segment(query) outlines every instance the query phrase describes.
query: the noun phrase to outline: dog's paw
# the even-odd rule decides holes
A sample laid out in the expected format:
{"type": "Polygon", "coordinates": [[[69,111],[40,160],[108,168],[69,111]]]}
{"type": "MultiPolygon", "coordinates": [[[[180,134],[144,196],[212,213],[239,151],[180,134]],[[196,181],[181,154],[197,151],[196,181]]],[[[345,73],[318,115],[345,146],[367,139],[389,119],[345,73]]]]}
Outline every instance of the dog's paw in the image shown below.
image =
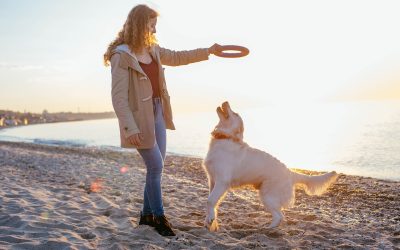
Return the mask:
{"type": "Polygon", "coordinates": [[[268,225],[267,229],[273,229],[279,227],[280,223],[281,225],[281,220],[273,220],[269,226],[268,225]]]}
{"type": "Polygon", "coordinates": [[[213,232],[217,232],[219,229],[219,225],[217,221],[217,220],[214,219],[211,224],[209,228],[210,231],[213,232]]]}
{"type": "Polygon", "coordinates": [[[207,218],[205,222],[205,227],[211,232],[215,232],[219,230],[219,226],[217,220],[213,218],[214,219],[208,218],[207,218]]]}
{"type": "Polygon", "coordinates": [[[271,224],[265,228],[270,229],[274,229],[278,227],[279,225],[280,224],[276,225],[271,224]]]}

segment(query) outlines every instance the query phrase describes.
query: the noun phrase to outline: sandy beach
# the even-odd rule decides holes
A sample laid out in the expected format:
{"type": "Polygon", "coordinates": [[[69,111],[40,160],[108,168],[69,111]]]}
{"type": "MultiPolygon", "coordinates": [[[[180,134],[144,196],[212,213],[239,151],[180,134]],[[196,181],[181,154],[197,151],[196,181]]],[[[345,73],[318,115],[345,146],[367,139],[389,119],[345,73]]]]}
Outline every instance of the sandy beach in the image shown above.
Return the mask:
{"type": "MultiPolygon", "coordinates": [[[[265,229],[272,217],[263,211],[256,192],[250,189],[229,192],[219,209],[220,232],[212,233],[204,229],[205,206],[208,193],[207,179],[201,165],[202,159],[172,155],[167,156],[163,177],[163,188],[165,212],[176,230],[177,236],[168,238],[160,236],[152,227],[137,225],[141,206],[146,168],[136,151],[118,152],[106,149],[74,148],[10,142],[0,142],[0,249],[332,249],[400,249],[400,182],[396,182],[356,176],[340,175],[337,182],[323,196],[308,196],[300,189],[296,190],[296,202],[294,207],[285,211],[286,219],[278,229],[265,229]]],[[[318,174],[314,172],[303,171],[310,174],[318,174]]]]}

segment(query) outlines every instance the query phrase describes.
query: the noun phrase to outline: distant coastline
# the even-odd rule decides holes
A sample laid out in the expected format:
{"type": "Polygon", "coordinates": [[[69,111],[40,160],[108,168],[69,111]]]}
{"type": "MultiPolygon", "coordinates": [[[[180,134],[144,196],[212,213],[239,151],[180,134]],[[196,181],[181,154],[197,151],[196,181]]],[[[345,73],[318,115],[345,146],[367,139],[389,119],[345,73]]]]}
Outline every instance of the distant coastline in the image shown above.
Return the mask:
{"type": "Polygon", "coordinates": [[[65,112],[49,113],[46,109],[41,113],[22,112],[18,112],[7,110],[0,110],[0,129],[31,125],[34,124],[52,123],[61,122],[80,121],[87,120],[116,118],[115,112],[111,111],[107,112],[89,113],[81,113],[65,112]]]}

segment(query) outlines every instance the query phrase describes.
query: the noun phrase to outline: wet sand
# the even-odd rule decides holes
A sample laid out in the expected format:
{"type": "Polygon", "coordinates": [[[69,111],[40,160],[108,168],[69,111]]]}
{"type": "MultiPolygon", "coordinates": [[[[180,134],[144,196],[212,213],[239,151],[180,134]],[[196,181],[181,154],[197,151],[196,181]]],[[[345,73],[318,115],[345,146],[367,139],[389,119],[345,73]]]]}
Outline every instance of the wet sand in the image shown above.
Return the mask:
{"type": "MultiPolygon", "coordinates": [[[[163,178],[163,189],[165,210],[177,233],[175,237],[162,237],[151,227],[137,225],[141,207],[145,175],[145,167],[139,155],[133,151],[118,152],[106,149],[76,148],[9,142],[0,142],[0,249],[189,249],[369,249],[373,248],[388,249],[400,249],[400,182],[396,182],[356,176],[340,175],[337,182],[322,196],[307,196],[301,189],[297,189],[295,207],[285,211],[286,220],[276,229],[266,229],[272,217],[264,211],[256,192],[250,189],[230,191],[220,206],[219,212],[220,232],[210,233],[203,226],[206,200],[208,195],[207,178],[201,166],[201,159],[167,154],[163,178]]],[[[319,173],[302,170],[310,175],[319,173]]]]}

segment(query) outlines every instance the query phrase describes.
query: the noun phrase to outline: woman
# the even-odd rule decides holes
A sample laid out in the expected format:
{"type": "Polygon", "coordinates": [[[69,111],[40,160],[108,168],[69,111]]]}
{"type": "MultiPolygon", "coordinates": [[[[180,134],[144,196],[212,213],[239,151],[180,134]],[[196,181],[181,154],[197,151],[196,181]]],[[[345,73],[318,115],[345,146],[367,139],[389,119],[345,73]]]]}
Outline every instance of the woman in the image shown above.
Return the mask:
{"type": "Polygon", "coordinates": [[[111,61],[112,85],[112,103],[119,122],[121,143],[121,147],[128,148],[136,148],[143,159],[147,168],[146,181],[144,189],[144,201],[139,223],[152,226],[163,236],[175,236],[171,226],[164,214],[161,187],[161,178],[166,149],[166,129],[175,129],[172,119],[172,113],[162,65],[177,66],[207,60],[209,55],[217,53],[220,45],[216,44],[208,48],[185,51],[174,51],[159,47],[155,40],[156,26],[158,13],[145,5],[138,5],[131,10],[123,27],[116,38],[109,46],[104,56],[104,61],[107,66],[111,61]]]}

